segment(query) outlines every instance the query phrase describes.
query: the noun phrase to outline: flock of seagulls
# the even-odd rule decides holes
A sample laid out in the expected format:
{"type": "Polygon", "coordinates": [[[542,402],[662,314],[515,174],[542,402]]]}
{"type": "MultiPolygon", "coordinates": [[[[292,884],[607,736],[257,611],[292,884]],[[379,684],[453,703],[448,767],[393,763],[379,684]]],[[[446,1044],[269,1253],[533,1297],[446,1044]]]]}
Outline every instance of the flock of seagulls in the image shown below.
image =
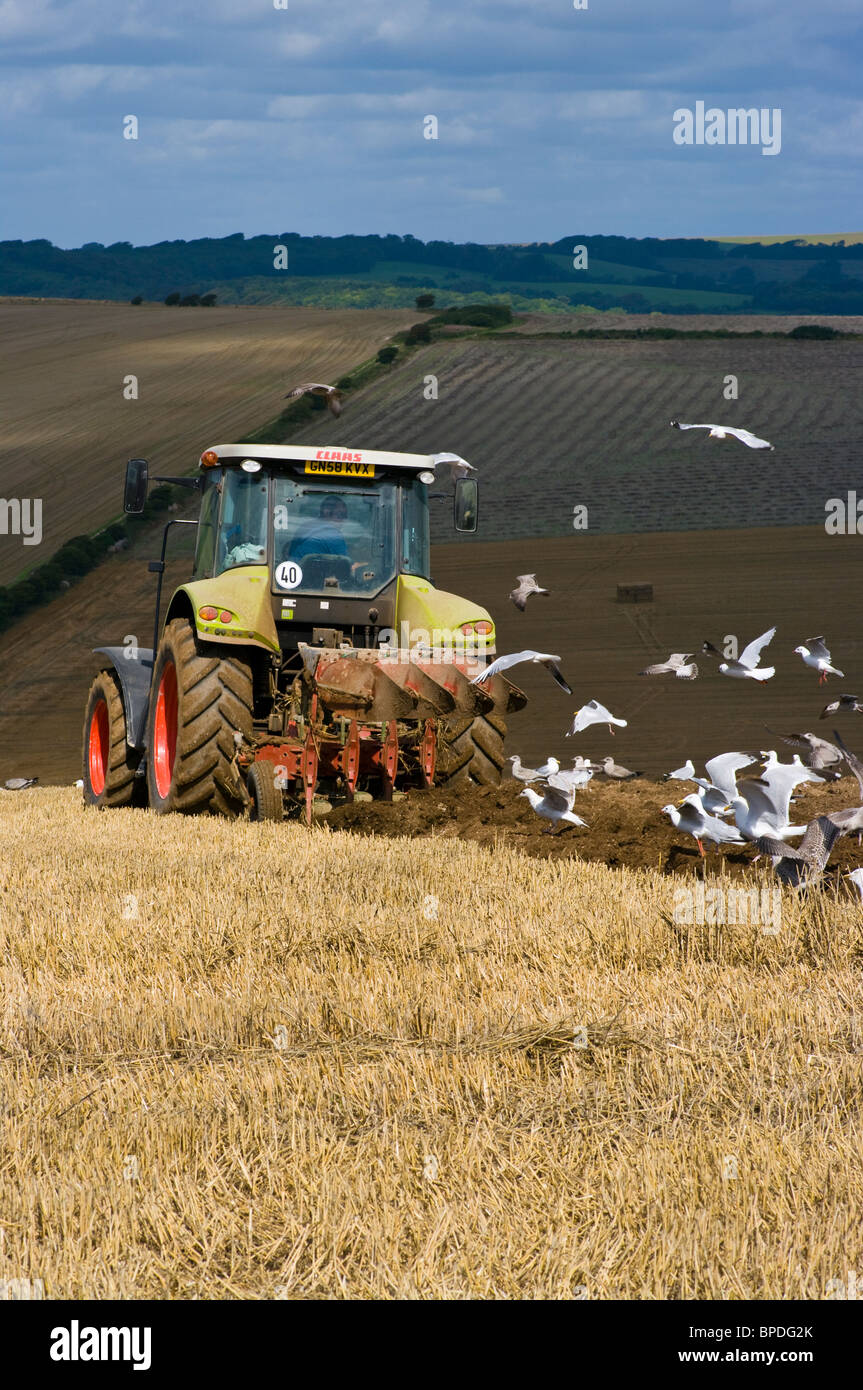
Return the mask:
{"type": "MultiPolygon", "coordinates": [[[[810,731],[782,733],[763,726],[794,751],[790,762],[782,762],[775,749],[725,752],[708,760],[699,776],[692,760],[665,774],[662,780],[690,783],[697,789],[660,809],[675,828],[695,840],[700,856],[706,857],[704,845],[755,846],[759,856],[769,856],[779,881],[790,886],[812,885],[821,878],[837,840],[854,832],[863,843],[863,762],[848,747],[837,729],[832,743],[810,731]],[[858,781],[861,803],[799,824],[792,819],[796,790],[805,784],[836,781],[846,768],[858,781]]],[[[552,756],[539,768],[526,767],[516,754],[511,759],[513,777],[527,785],[519,795],[527,799],[537,816],[549,822],[546,834],[588,825],[574,810],[575,795],[600,773],[612,781],[632,781],[644,773],[618,765],[610,755],[595,763],[579,755],[567,771],[552,756]]],[[[702,645],[702,655],[717,661],[720,676],[763,683],[773,678],[777,668],[761,664],[763,653],[776,635],[775,625],[748,643],[738,657],[727,657],[708,640],[702,645]]],[[[556,655],[527,649],[496,658],[472,682],[480,686],[493,676],[523,663],[544,666],[566,694],[573,694],[556,655]]],[[[577,735],[596,725],[606,725],[610,734],[629,723],[593,698],[576,711],[566,737],[577,735]]],[[[829,676],[844,676],[834,664],[823,636],[808,638],[793,650],[824,684],[829,676]]],[[[699,675],[694,652],[673,652],[664,660],[647,666],[638,675],[693,680],[699,675]]],[[[532,595],[548,595],[534,574],[520,575],[509,598],[522,613],[532,595]]],[[[839,712],[863,713],[863,700],[844,693],[823,708],[820,719],[839,712]]],[[[847,876],[863,897],[863,865],[847,876]]],[[[749,447],[772,447],[762,441],[749,447]]]]}

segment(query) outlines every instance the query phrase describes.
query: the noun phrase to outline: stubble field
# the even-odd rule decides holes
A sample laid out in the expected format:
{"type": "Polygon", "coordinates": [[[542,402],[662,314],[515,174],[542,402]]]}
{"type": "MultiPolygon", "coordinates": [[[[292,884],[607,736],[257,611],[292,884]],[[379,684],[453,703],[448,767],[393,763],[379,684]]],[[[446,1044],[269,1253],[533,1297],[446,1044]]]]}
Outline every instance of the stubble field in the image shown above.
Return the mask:
{"type": "Polygon", "coordinates": [[[437,840],[377,842],[297,827],[158,819],[146,812],[85,813],[72,790],[0,796],[2,1144],[0,1278],[42,1280],[46,1298],[822,1298],[860,1264],[863,1205],[861,910],[848,898],[784,899],[778,934],[750,925],[681,925],[674,917],[671,881],[656,874],[526,859],[511,851],[437,840]]]}

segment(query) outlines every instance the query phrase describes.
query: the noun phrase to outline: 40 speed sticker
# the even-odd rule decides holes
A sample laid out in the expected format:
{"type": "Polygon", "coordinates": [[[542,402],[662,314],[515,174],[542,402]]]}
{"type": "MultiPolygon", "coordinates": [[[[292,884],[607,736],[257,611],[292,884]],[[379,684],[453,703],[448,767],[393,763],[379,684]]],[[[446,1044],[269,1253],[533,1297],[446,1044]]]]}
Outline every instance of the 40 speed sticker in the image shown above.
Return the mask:
{"type": "Polygon", "coordinates": [[[288,560],[281,563],[275,568],[275,580],[278,588],[290,590],[297,588],[302,583],[303,575],[301,567],[297,562],[288,560]]]}

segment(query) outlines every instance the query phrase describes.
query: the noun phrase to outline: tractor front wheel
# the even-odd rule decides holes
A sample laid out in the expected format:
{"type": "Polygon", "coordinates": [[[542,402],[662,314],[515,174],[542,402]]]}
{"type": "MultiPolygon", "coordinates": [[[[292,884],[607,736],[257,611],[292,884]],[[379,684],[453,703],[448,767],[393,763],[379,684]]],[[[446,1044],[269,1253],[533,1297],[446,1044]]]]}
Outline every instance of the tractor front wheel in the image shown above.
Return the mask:
{"type": "Polygon", "coordinates": [[[252,728],[253,702],[252,673],[247,663],[237,656],[200,643],[188,619],[175,619],[166,626],[156,659],[148,722],[147,780],[150,806],[159,813],[180,812],[191,814],[211,812],[236,817],[244,809],[245,797],[234,763],[237,734],[248,736],[252,728]]]}
{"type": "Polygon", "coordinates": [[[125,708],[118,680],[111,670],[103,670],[95,679],[88,694],[83,735],[83,794],[86,803],[100,808],[113,808],[145,803],[142,779],[135,781],[135,773],[141,757],[127,745],[125,708]]]}

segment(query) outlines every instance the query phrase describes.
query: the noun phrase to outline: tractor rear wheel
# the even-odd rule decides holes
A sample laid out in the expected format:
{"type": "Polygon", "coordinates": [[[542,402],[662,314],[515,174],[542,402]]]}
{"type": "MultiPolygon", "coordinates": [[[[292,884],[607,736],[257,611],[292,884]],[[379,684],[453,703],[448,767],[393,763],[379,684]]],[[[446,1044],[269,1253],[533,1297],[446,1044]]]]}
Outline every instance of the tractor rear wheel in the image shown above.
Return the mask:
{"type": "Polygon", "coordinates": [[[276,766],[268,761],[262,760],[253,763],[249,771],[247,783],[250,798],[249,819],[255,821],[261,820],[282,821],[284,814],[282,790],[276,785],[276,766]]]}
{"type": "Polygon", "coordinates": [[[120,807],[145,803],[142,780],[135,781],[135,773],[141,757],[127,745],[125,708],[118,680],[111,670],[102,670],[91,685],[87,701],[83,737],[83,777],[85,802],[96,807],[120,807]]]}
{"type": "Polygon", "coordinates": [[[160,814],[176,811],[188,814],[214,813],[237,817],[247,802],[233,761],[236,750],[235,734],[249,735],[252,729],[253,703],[252,671],[242,658],[199,642],[190,621],[182,617],[167,624],[157,653],[148,721],[147,780],[150,806],[160,814]]]}
{"type": "Polygon", "coordinates": [[[507,726],[502,715],[493,710],[484,715],[446,721],[443,727],[444,754],[438,762],[437,776],[439,781],[458,784],[496,785],[500,783],[505,761],[504,745],[507,726]]]}

